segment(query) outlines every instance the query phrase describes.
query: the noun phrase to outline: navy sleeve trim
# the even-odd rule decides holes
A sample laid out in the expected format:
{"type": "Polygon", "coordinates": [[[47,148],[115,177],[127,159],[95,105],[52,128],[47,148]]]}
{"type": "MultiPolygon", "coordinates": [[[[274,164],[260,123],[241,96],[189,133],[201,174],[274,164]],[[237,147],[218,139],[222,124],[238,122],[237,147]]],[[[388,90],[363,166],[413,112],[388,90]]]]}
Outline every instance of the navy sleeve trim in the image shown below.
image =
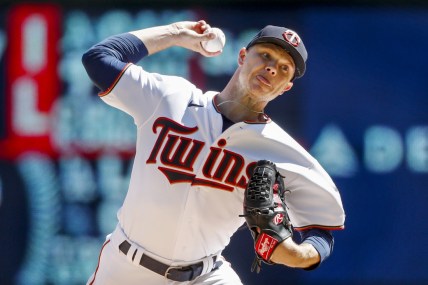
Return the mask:
{"type": "Polygon", "coordinates": [[[136,63],[144,57],[148,55],[148,50],[142,41],[135,36],[129,33],[122,34],[110,37],[92,47],[82,55],[82,62],[90,78],[99,89],[105,93],[117,80],[128,63],[136,63]]]}
{"type": "Polygon", "coordinates": [[[320,262],[308,268],[305,268],[305,270],[313,270],[320,266],[320,264],[324,261],[330,256],[333,251],[334,243],[334,238],[331,231],[323,230],[318,228],[314,228],[309,230],[300,232],[300,234],[302,239],[302,243],[312,244],[318,252],[320,256],[320,262]]]}

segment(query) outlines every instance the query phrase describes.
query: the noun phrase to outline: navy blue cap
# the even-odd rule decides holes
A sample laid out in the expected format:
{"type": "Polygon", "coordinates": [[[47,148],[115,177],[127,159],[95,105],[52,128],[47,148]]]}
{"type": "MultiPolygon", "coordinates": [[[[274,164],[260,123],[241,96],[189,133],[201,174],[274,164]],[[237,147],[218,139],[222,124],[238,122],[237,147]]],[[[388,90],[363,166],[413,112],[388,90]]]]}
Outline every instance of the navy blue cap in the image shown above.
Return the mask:
{"type": "Polygon", "coordinates": [[[252,46],[256,44],[263,43],[272,43],[277,45],[283,48],[290,54],[294,61],[296,68],[294,78],[298,78],[302,77],[305,72],[306,68],[306,62],[308,55],[305,47],[302,40],[298,34],[294,31],[290,29],[283,27],[268,25],[255,35],[255,36],[246,47],[248,49],[252,46]]]}

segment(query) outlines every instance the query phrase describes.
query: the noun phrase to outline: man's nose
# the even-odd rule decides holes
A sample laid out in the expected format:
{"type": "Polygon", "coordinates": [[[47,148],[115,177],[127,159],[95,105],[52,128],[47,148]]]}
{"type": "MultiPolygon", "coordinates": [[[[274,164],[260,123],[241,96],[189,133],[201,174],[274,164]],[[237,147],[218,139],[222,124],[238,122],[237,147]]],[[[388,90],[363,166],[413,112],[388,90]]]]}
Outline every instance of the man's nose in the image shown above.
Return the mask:
{"type": "Polygon", "coordinates": [[[274,67],[268,66],[264,69],[272,75],[276,75],[276,69],[274,67]]]}

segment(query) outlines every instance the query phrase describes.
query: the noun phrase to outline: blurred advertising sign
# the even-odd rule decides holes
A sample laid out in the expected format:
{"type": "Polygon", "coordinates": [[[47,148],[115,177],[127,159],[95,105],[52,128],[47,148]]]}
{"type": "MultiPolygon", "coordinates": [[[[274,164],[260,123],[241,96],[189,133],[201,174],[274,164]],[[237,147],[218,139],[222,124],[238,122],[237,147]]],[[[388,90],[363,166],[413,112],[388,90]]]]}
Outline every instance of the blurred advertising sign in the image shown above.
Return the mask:
{"type": "Polygon", "coordinates": [[[25,151],[31,150],[40,151],[49,155],[54,153],[50,140],[50,111],[56,98],[59,94],[60,86],[57,69],[59,58],[58,44],[61,31],[61,11],[56,5],[26,5],[17,5],[9,12],[7,22],[7,33],[8,43],[5,54],[6,72],[5,104],[6,108],[4,116],[6,123],[5,137],[0,143],[0,158],[6,158],[13,159],[25,151]]]}

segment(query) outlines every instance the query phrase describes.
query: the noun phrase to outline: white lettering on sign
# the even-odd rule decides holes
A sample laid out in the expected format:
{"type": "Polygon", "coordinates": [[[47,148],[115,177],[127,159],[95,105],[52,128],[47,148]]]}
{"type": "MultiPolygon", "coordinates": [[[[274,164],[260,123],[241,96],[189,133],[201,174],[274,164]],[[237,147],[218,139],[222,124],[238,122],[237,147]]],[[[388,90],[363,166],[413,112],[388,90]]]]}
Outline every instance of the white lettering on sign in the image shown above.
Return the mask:
{"type": "Polygon", "coordinates": [[[23,67],[30,73],[36,73],[45,67],[47,60],[47,25],[45,19],[40,15],[34,14],[27,18],[23,24],[22,28],[23,36],[22,40],[23,62],[23,67]]]}
{"type": "Polygon", "coordinates": [[[366,130],[364,137],[364,161],[368,170],[379,173],[386,173],[395,170],[400,164],[403,158],[404,148],[402,139],[398,131],[386,126],[373,126],[366,130]]]}
{"type": "Polygon", "coordinates": [[[25,136],[33,136],[44,135],[48,133],[49,129],[48,127],[49,121],[48,115],[39,111],[37,106],[39,94],[38,93],[37,83],[32,78],[26,77],[22,77],[14,81],[12,85],[12,119],[13,128],[17,134],[25,136]]]}
{"type": "Polygon", "coordinates": [[[418,127],[413,127],[408,130],[406,138],[407,148],[407,163],[410,170],[417,172],[428,172],[428,126],[416,126],[418,127]]]}

